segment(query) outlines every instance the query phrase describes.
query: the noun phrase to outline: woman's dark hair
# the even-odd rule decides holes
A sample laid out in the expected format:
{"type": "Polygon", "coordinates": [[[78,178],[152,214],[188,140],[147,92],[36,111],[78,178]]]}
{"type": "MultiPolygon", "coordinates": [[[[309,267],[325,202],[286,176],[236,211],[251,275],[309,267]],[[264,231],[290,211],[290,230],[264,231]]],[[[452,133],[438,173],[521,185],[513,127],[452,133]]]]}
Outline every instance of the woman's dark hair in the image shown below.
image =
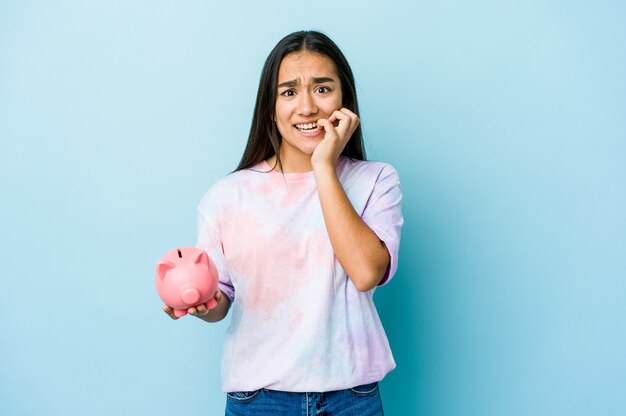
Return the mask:
{"type": "MultiPolygon", "coordinates": [[[[282,164],[280,159],[279,148],[282,139],[275,122],[275,109],[277,96],[278,74],[280,65],[284,57],[290,53],[307,51],[317,53],[327,57],[334,63],[340,80],[342,96],[342,106],[359,115],[357,98],[353,73],[344,55],[333,41],[325,35],[316,31],[299,31],[288,35],[278,42],[270,53],[265,62],[260,79],[252,122],[247,144],[241,160],[235,171],[252,167],[275,154],[278,166],[282,172],[282,164]]],[[[344,148],[341,155],[360,160],[365,160],[365,152],[363,144],[361,125],[359,125],[344,148]]]]}

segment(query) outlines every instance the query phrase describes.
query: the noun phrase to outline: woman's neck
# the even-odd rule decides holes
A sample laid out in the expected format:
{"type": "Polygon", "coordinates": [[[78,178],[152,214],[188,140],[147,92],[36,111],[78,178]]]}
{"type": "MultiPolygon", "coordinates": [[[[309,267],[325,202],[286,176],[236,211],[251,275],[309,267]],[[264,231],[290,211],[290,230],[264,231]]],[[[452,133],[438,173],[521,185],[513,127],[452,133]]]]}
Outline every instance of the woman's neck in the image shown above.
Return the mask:
{"type": "MultiPolygon", "coordinates": [[[[298,160],[293,160],[296,158],[288,158],[281,154],[282,173],[300,173],[309,172],[313,170],[311,162],[311,157],[307,155],[303,155],[303,157],[298,160]]],[[[269,158],[265,161],[275,170],[281,172],[280,166],[276,165],[276,155],[274,155],[269,158]]]]}

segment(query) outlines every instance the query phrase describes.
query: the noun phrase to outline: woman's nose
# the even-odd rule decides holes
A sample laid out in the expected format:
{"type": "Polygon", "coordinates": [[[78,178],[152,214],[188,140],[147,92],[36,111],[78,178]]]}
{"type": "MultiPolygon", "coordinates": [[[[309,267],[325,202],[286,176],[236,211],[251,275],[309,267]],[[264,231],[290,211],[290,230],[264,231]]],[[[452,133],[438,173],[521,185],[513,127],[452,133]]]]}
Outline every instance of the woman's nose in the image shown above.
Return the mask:
{"type": "Polygon", "coordinates": [[[298,113],[301,115],[309,115],[317,113],[317,106],[314,97],[308,92],[300,94],[299,98],[298,107],[298,113]]]}

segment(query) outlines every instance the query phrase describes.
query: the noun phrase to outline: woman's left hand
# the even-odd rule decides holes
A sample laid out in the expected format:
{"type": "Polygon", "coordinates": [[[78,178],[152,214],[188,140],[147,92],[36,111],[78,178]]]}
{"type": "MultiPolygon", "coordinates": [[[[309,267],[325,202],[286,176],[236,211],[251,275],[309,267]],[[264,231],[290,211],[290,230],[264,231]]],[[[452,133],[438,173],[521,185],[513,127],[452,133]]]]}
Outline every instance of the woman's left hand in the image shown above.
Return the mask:
{"type": "Polygon", "coordinates": [[[324,138],[315,149],[312,155],[311,160],[314,170],[317,165],[318,166],[328,165],[334,168],[335,164],[344,148],[359,124],[359,117],[354,113],[346,108],[341,108],[340,110],[334,111],[328,119],[321,119],[317,121],[318,125],[324,128],[325,132],[324,138]]]}

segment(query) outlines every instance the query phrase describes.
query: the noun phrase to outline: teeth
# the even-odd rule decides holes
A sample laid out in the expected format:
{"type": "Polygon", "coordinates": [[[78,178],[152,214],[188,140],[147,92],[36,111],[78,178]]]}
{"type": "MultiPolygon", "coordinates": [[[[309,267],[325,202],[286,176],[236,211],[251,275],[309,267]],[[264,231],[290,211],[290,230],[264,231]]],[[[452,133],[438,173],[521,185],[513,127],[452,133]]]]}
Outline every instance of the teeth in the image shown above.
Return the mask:
{"type": "Polygon", "coordinates": [[[296,124],[295,127],[301,130],[309,130],[313,129],[317,127],[317,124],[315,123],[307,123],[305,124],[296,124]]]}

